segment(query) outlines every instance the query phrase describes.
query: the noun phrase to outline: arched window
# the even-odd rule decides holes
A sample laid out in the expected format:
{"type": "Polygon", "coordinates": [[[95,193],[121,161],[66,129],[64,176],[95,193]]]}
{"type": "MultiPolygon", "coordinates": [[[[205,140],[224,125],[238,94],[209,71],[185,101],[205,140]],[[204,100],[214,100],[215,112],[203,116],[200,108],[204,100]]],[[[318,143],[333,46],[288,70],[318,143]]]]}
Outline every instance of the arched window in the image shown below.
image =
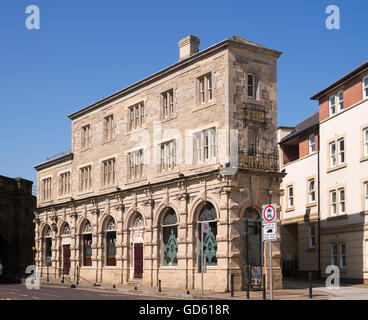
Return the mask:
{"type": "Polygon", "coordinates": [[[169,208],[164,217],[162,223],[162,262],[163,266],[177,266],[177,254],[178,250],[177,239],[177,216],[175,212],[172,208],[169,208]]]}
{"type": "Polygon", "coordinates": [[[51,266],[52,264],[52,245],[51,230],[50,226],[46,226],[44,232],[44,242],[45,254],[44,258],[45,266],[51,266]]]}
{"type": "Polygon", "coordinates": [[[215,207],[209,202],[206,203],[201,210],[199,214],[198,221],[198,241],[199,245],[198,252],[198,260],[200,266],[201,258],[202,241],[201,243],[202,235],[201,236],[202,231],[202,223],[208,223],[208,229],[206,233],[203,233],[203,250],[205,257],[207,266],[217,266],[217,259],[216,255],[217,251],[217,243],[216,239],[217,233],[217,224],[216,220],[217,216],[215,207]]]}
{"type": "Polygon", "coordinates": [[[261,266],[261,224],[260,217],[256,209],[250,207],[245,210],[244,214],[243,225],[243,259],[244,263],[247,263],[247,251],[248,249],[249,261],[249,266],[261,266]],[[248,229],[248,246],[246,240],[246,232],[248,229]]]}
{"type": "Polygon", "coordinates": [[[144,222],[143,218],[141,214],[137,213],[137,215],[134,221],[133,226],[135,228],[139,228],[144,226],[144,222]]]}
{"type": "Polygon", "coordinates": [[[107,225],[106,232],[106,260],[107,266],[116,266],[116,258],[115,260],[116,252],[116,227],[115,220],[111,217],[107,225]]]}
{"type": "Polygon", "coordinates": [[[62,235],[70,235],[70,228],[68,223],[65,223],[63,229],[62,235]]]}
{"type": "Polygon", "coordinates": [[[92,266],[92,258],[91,260],[92,254],[92,228],[90,222],[87,220],[84,225],[82,238],[83,244],[83,265],[86,266],[92,266]]]}

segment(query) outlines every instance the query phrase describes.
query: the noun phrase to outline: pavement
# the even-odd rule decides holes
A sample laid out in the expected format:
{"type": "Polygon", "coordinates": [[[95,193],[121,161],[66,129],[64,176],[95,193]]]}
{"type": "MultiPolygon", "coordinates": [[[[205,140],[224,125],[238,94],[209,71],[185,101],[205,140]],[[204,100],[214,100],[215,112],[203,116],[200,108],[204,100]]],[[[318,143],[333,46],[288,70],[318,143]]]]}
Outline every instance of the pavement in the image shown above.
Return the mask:
{"type": "MultiPolygon", "coordinates": [[[[204,291],[203,298],[200,290],[195,290],[189,291],[164,288],[159,292],[157,287],[138,286],[126,285],[115,285],[115,288],[111,285],[94,286],[89,283],[82,283],[71,289],[71,285],[76,283],[65,280],[63,285],[60,280],[51,280],[48,282],[42,279],[40,283],[40,290],[28,290],[25,285],[25,281],[16,284],[6,283],[0,284],[0,300],[15,297],[22,299],[45,299],[50,300],[59,299],[88,300],[119,299],[128,300],[132,299],[149,300],[170,300],[174,299],[187,300],[248,300],[245,291],[235,291],[233,298],[229,292],[222,292],[204,291]]],[[[273,291],[273,300],[310,300],[309,295],[308,282],[284,281],[284,289],[273,291]]],[[[329,290],[322,287],[320,283],[315,283],[313,291],[313,300],[325,300],[340,297],[329,290]]],[[[263,295],[262,291],[250,291],[250,300],[263,300],[263,295]]],[[[266,299],[270,300],[270,292],[266,292],[266,299]]],[[[360,289],[366,292],[368,300],[368,288],[364,288],[360,289]]]]}

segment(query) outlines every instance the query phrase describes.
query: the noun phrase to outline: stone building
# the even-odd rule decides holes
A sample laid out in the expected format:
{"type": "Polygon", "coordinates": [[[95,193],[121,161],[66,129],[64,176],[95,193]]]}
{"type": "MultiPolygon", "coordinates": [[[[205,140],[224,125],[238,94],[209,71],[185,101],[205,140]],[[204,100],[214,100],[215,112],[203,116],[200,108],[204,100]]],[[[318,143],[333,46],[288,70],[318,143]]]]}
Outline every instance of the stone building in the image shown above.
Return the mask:
{"type": "MultiPolygon", "coordinates": [[[[206,261],[205,289],[221,291],[229,290],[231,273],[235,275],[236,289],[244,289],[248,262],[253,267],[262,266],[269,280],[269,253],[263,249],[260,236],[260,207],[266,203],[279,203],[279,188],[282,175],[278,172],[277,141],[277,59],[282,53],[234,36],[199,52],[198,37],[189,36],[179,41],[179,61],[168,67],[69,116],[72,122],[72,141],[71,152],[36,166],[38,178],[38,207],[35,213],[35,240],[38,251],[36,260],[43,278],[47,270],[55,279],[63,273],[75,279],[76,275],[91,282],[120,284],[137,283],[155,287],[161,279],[162,286],[196,290],[201,287],[200,260],[202,246],[206,261]],[[204,234],[202,245],[201,224],[208,226],[208,232],[204,234]],[[248,230],[244,229],[244,222],[248,221],[248,230]],[[245,246],[246,233],[249,246],[245,246]]],[[[274,287],[281,287],[280,246],[277,240],[273,254],[274,287]]]]}
{"type": "Polygon", "coordinates": [[[34,182],[19,178],[11,178],[0,176],[0,260],[4,268],[3,273],[9,275],[20,274],[24,274],[27,266],[33,264],[33,253],[32,248],[34,245],[34,231],[32,211],[36,208],[36,197],[32,196],[32,183],[34,182]]]}
{"type": "Polygon", "coordinates": [[[281,221],[285,232],[283,239],[283,261],[289,260],[287,256],[290,252],[298,255],[298,263],[299,275],[304,276],[308,271],[325,279],[331,272],[328,268],[333,265],[339,268],[341,280],[352,282],[368,282],[368,105],[368,62],[365,62],[312,97],[319,103],[319,112],[310,117],[294,128],[280,128],[279,135],[282,154],[282,169],[287,174],[282,183],[285,195],[282,201],[281,221]]]}

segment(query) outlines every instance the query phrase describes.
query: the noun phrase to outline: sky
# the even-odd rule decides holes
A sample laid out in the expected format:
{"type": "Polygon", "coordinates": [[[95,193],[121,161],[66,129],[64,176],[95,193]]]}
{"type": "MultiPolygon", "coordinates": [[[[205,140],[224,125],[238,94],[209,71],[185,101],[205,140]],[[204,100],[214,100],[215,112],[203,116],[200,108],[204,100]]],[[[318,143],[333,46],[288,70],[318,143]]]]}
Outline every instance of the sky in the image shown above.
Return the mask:
{"type": "Polygon", "coordinates": [[[36,182],[36,172],[34,166],[45,161],[48,157],[70,149],[71,144],[70,121],[68,115],[178,61],[178,41],[191,33],[201,39],[200,50],[235,35],[283,52],[278,61],[278,125],[293,126],[319,110],[317,101],[311,101],[310,97],[367,60],[368,45],[366,29],[368,1],[364,0],[337,1],[275,0],[182,1],[70,0],[1,0],[0,8],[0,175],[25,178],[36,182]],[[37,5],[40,10],[40,30],[28,30],[25,23],[28,16],[25,9],[30,5],[37,5]],[[326,9],[331,4],[340,8],[340,29],[330,30],[326,28],[326,9]]]}

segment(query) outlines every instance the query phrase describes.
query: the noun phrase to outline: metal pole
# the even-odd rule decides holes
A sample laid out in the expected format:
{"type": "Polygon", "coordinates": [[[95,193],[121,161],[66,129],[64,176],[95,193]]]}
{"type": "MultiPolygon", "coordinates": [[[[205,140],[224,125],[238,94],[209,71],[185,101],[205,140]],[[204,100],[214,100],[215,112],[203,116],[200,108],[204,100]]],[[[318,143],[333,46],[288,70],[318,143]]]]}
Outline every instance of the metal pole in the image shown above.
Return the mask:
{"type": "Polygon", "coordinates": [[[263,279],[263,291],[262,289],[263,293],[263,300],[266,300],[266,279],[265,274],[262,275],[263,279]]]}
{"type": "Polygon", "coordinates": [[[75,284],[79,285],[79,266],[77,266],[77,283],[75,284]]]}
{"type": "Polygon", "coordinates": [[[47,282],[49,282],[49,267],[47,264],[47,282]]]}
{"type": "Polygon", "coordinates": [[[161,280],[158,280],[159,288],[158,287],[158,292],[161,292],[161,280]]]}
{"type": "Polygon", "coordinates": [[[270,300],[273,300],[273,279],[272,272],[273,274],[272,269],[272,241],[269,241],[270,245],[270,300]]]}
{"type": "Polygon", "coordinates": [[[201,224],[201,294],[203,298],[204,292],[204,278],[203,280],[204,276],[203,272],[204,264],[204,258],[203,247],[204,249],[203,242],[203,221],[201,224]]]}
{"type": "Polygon", "coordinates": [[[246,294],[248,300],[250,298],[249,293],[249,246],[248,227],[248,219],[245,219],[244,222],[244,233],[245,241],[246,265],[246,294]]]}
{"type": "Polygon", "coordinates": [[[62,269],[62,283],[64,283],[64,266],[62,269]]]}
{"type": "Polygon", "coordinates": [[[312,274],[310,271],[308,275],[309,275],[309,297],[311,300],[313,296],[312,293],[312,274]]]}

